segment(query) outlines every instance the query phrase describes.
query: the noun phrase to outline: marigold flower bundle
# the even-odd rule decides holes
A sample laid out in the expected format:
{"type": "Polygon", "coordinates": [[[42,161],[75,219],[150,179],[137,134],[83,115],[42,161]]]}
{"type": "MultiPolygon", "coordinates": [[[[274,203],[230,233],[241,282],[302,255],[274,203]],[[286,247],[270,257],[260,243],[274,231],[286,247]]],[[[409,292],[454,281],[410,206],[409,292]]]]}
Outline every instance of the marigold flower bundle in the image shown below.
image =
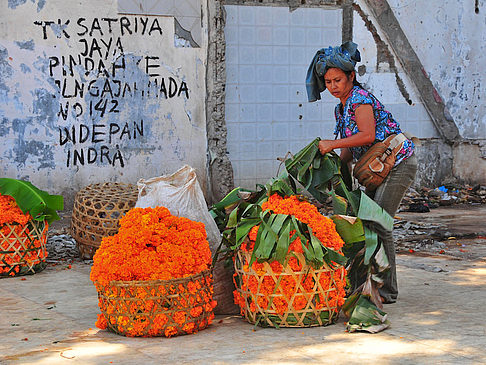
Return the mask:
{"type": "MultiPolygon", "coordinates": [[[[303,244],[298,236],[290,244],[284,265],[275,260],[266,262],[255,262],[250,266],[251,253],[253,249],[258,232],[260,226],[255,226],[250,231],[247,242],[241,245],[241,250],[237,256],[236,272],[239,273],[237,289],[234,293],[235,303],[240,306],[241,314],[247,317],[251,322],[255,322],[259,316],[265,319],[259,324],[266,325],[276,324],[281,325],[320,325],[326,322],[330,323],[336,318],[340,308],[344,304],[345,290],[345,278],[346,272],[343,267],[338,267],[334,270],[326,267],[316,270],[306,265],[303,253],[303,244]],[[326,313],[321,318],[325,320],[311,324],[311,316],[321,315],[321,311],[326,313]]],[[[293,215],[297,219],[311,228],[313,233],[320,241],[322,245],[340,252],[344,242],[336,231],[335,226],[332,220],[320,214],[315,206],[294,196],[283,198],[275,194],[261,205],[263,210],[270,210],[277,214],[293,215]]],[[[295,232],[291,230],[290,234],[291,238],[295,232]]]]}
{"type": "Polygon", "coordinates": [[[95,284],[99,293],[99,305],[102,312],[98,317],[96,326],[102,329],[109,328],[118,333],[130,336],[164,336],[168,337],[178,334],[193,333],[209,325],[214,317],[212,311],[216,304],[212,297],[212,280],[208,271],[211,264],[211,255],[203,222],[195,222],[183,217],[172,216],[167,208],[133,208],[120,221],[120,229],[116,235],[104,238],[94,257],[94,263],[90,277],[95,284]]]}
{"type": "Polygon", "coordinates": [[[45,258],[47,257],[46,242],[47,222],[34,223],[29,213],[24,214],[17,205],[14,198],[9,195],[0,195],[0,276],[6,275],[13,276],[24,273],[33,273],[45,267],[41,267],[45,262],[45,258]]]}

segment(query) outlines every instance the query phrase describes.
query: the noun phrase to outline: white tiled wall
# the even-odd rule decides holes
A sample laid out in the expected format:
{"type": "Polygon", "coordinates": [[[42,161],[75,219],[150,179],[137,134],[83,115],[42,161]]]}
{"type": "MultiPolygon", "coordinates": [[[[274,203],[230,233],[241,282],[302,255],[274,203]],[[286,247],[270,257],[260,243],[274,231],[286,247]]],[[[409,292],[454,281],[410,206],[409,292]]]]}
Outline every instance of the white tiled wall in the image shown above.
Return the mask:
{"type": "Polygon", "coordinates": [[[277,157],[284,157],[287,152],[296,153],[316,137],[333,138],[334,118],[334,107],[338,101],[327,93],[322,94],[323,100],[308,104],[305,88],[305,79],[308,66],[317,50],[324,47],[341,44],[341,25],[342,13],[340,9],[335,10],[312,8],[300,8],[290,13],[289,7],[237,6],[225,6],[227,14],[225,33],[226,41],[226,64],[227,74],[226,97],[226,120],[228,131],[228,148],[231,161],[234,169],[235,185],[254,189],[256,183],[264,183],[270,178],[276,176],[279,165],[277,157]]]}

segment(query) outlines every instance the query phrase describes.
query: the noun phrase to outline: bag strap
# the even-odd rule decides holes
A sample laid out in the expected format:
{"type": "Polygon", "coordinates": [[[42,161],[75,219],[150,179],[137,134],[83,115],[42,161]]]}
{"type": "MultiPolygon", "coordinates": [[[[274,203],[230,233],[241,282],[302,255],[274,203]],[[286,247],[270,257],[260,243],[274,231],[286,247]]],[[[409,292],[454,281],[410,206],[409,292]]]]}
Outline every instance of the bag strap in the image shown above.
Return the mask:
{"type": "Polygon", "coordinates": [[[382,161],[383,161],[389,156],[393,153],[396,155],[405,141],[407,140],[407,137],[402,133],[398,133],[400,134],[394,136],[390,136],[383,142],[388,145],[387,148],[384,153],[380,159],[382,161]],[[400,146],[400,148],[396,148],[400,146]],[[389,138],[392,137],[391,139],[389,138]]]}

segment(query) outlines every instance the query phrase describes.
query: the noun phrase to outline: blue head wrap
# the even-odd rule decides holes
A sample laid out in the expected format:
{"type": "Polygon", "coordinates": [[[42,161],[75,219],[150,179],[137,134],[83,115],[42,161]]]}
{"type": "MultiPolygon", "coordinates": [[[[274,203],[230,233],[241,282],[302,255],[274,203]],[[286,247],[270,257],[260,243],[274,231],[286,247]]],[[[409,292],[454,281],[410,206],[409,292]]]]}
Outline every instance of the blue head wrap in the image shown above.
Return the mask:
{"type": "Polygon", "coordinates": [[[308,102],[312,102],[321,99],[320,93],[326,89],[324,78],[325,74],[329,68],[339,68],[344,71],[353,71],[357,62],[361,60],[360,53],[357,48],[357,44],[350,42],[344,42],[341,46],[324,48],[317,51],[308,69],[306,80],[306,86],[308,98],[308,102]]]}

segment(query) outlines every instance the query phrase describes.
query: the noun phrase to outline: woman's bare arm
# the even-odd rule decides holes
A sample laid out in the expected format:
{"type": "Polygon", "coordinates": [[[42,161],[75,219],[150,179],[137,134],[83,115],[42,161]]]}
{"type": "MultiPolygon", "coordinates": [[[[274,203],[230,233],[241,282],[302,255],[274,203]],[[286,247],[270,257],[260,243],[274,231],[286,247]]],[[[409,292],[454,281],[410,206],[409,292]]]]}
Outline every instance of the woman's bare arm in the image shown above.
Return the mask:
{"type": "Polygon", "coordinates": [[[358,125],[358,132],[350,137],[333,140],[321,140],[319,143],[319,149],[322,155],[334,149],[363,146],[371,144],[375,139],[375,123],[372,106],[367,104],[358,107],[355,112],[357,127],[358,125]]]}

